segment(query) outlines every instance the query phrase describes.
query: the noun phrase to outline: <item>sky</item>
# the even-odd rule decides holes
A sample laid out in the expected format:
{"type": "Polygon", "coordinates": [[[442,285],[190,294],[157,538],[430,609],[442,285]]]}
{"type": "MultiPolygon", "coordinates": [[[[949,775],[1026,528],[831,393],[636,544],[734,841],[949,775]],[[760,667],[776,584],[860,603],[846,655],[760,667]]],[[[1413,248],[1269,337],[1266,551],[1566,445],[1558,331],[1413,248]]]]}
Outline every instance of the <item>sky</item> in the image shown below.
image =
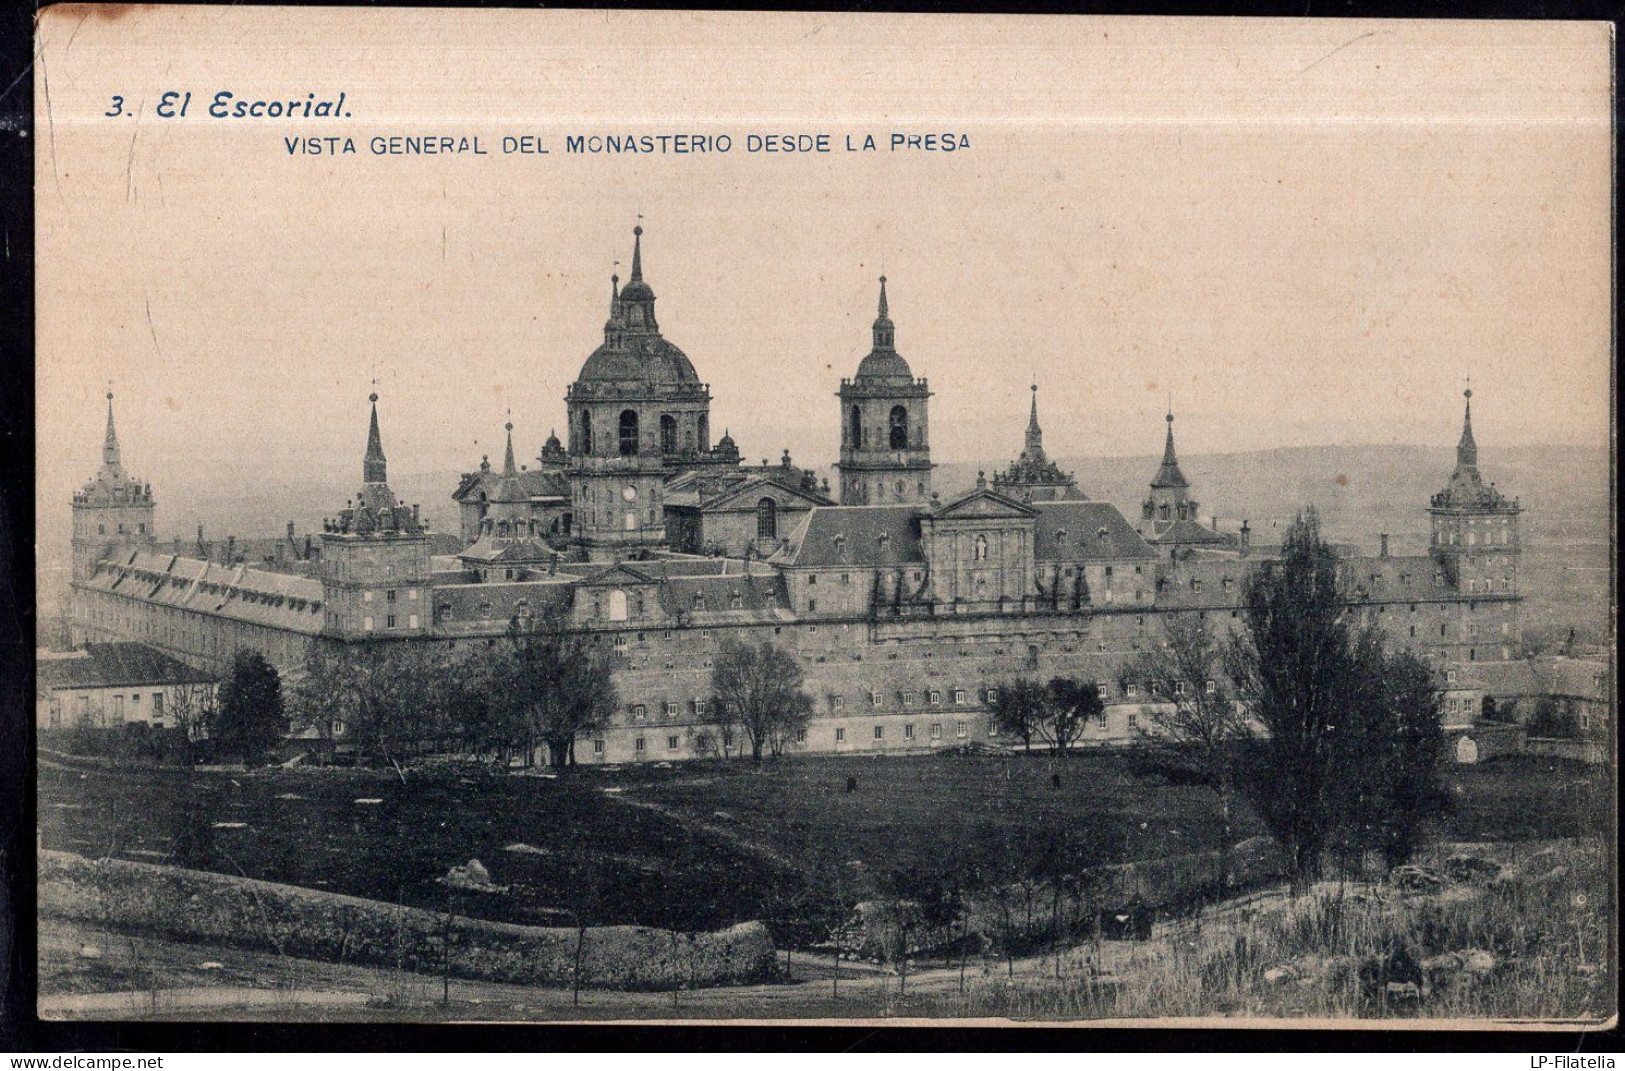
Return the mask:
{"type": "Polygon", "coordinates": [[[522,458],[564,421],[563,393],[603,334],[612,272],[628,273],[633,223],[643,221],[644,267],[666,337],[687,352],[713,393],[712,434],[729,429],[746,455],[828,465],[839,442],[835,392],[869,348],[879,274],[886,274],[898,349],[930,384],[932,449],[940,460],[1002,466],[1018,451],[1035,382],[1050,453],[1068,458],[1156,453],[1171,401],[1184,451],[1206,453],[1334,443],[1454,443],[1469,375],[1479,444],[1607,443],[1610,428],[1609,27],[1577,24],[524,12],[122,8],[118,19],[65,4],[43,13],[37,70],[38,465],[41,524],[97,466],[108,386],[115,390],[126,463],[173,502],[190,480],[271,484],[302,472],[358,470],[374,379],[392,471],[461,470],[501,451],[502,424],[511,418],[522,458]],[[731,154],[587,157],[564,152],[568,133],[729,134],[731,154]],[[245,99],[347,96],[348,120],[209,119],[202,109],[223,88],[245,99]],[[374,157],[371,136],[480,136],[489,156],[374,157]],[[828,133],[836,152],[786,155],[742,152],[749,133],[828,133]],[[938,132],[969,139],[954,152],[887,151],[889,134],[938,132]],[[356,156],[289,155],[284,137],[353,136],[356,156]],[[501,138],[526,134],[551,148],[547,156],[502,155],[501,138]],[[194,92],[187,119],[155,115],[165,90],[194,92]],[[843,151],[867,133],[881,142],[874,154],[843,151]]]}

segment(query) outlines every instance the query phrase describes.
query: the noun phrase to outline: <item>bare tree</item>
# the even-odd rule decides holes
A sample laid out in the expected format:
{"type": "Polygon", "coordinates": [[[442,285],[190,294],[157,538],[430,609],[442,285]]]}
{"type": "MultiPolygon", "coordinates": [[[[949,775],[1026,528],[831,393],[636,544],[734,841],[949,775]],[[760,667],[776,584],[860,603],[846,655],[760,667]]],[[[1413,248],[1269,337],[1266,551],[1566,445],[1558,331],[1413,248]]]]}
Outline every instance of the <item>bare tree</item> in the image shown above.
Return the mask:
{"type": "Polygon", "coordinates": [[[610,655],[594,648],[582,634],[570,631],[550,618],[538,618],[525,622],[516,618],[510,625],[508,649],[491,669],[499,715],[526,727],[527,734],[540,739],[548,746],[550,766],[559,767],[573,764],[576,738],[599,730],[608,723],[618,701],[610,655]]]}
{"type": "Polygon", "coordinates": [[[1167,621],[1164,642],[1136,658],[1125,671],[1133,679],[1158,685],[1159,701],[1144,709],[1147,724],[1141,728],[1142,742],[1210,788],[1218,799],[1220,819],[1218,882],[1221,893],[1229,884],[1229,854],[1233,839],[1235,768],[1238,751],[1251,738],[1251,726],[1224,669],[1224,649],[1200,623],[1184,615],[1171,615],[1167,621]]]}
{"type": "Polygon", "coordinates": [[[814,703],[803,687],[803,675],[792,654],[765,641],[759,646],[726,643],[716,659],[712,674],[711,717],[723,735],[725,745],[730,728],[737,726],[749,742],[753,760],[760,765],[765,750],[779,756],[790,739],[809,723],[814,703]]]}
{"type": "Polygon", "coordinates": [[[180,738],[180,747],[185,763],[190,765],[193,760],[193,743],[205,735],[215,713],[216,689],[214,683],[180,683],[171,688],[168,698],[168,714],[180,738]]]}

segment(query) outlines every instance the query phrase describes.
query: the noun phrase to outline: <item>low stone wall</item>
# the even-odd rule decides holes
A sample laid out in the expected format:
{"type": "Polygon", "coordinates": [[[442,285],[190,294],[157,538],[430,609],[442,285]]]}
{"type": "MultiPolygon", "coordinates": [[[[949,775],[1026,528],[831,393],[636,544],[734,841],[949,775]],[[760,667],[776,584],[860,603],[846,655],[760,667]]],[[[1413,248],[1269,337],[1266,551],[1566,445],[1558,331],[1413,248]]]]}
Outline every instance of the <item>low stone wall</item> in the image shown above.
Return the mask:
{"type": "MultiPolygon", "coordinates": [[[[91,860],[66,852],[39,851],[38,913],[186,941],[208,942],[297,956],[437,973],[446,970],[455,977],[515,984],[571,985],[579,951],[576,929],[531,927],[454,917],[448,932],[445,914],[269,882],[115,859],[91,860]]],[[[580,984],[599,988],[640,989],[710,986],[759,980],[772,971],[774,948],[766,926],[754,921],[712,933],[687,934],[636,926],[591,927],[585,930],[579,950],[580,984]]]]}

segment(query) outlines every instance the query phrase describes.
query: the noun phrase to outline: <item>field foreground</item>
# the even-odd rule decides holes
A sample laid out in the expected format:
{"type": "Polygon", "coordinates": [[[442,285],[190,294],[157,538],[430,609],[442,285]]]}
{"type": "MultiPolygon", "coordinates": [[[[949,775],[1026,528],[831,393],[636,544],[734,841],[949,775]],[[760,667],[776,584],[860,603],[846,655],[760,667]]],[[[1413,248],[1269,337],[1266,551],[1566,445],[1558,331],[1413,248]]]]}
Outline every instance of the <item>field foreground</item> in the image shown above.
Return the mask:
{"type": "Polygon", "coordinates": [[[48,1018],[120,1018],[373,1021],[439,1020],[866,1019],[937,1017],[1026,1021],[1092,1021],[1216,1016],[1230,1020],[1279,1019],[1540,1020],[1547,1024],[1597,1025],[1614,1010],[1608,919],[1611,881],[1606,854],[1597,842],[1441,844],[1398,881],[1383,885],[1324,883],[1295,901],[1273,888],[1210,907],[1194,917],[1158,924],[1150,942],[1095,941],[1047,955],[1014,959],[920,960],[907,972],[792,953],[780,983],[654,993],[496,985],[133,936],[54,919],[41,919],[41,1014],[48,1018]]]}

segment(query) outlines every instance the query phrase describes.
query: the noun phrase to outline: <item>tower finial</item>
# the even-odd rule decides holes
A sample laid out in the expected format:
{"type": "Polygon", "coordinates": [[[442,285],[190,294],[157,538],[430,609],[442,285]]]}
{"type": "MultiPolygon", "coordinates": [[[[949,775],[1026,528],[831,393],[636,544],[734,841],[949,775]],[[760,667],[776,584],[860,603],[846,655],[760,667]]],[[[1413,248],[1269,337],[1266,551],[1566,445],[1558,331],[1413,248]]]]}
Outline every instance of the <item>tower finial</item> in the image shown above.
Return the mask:
{"type": "Polygon", "coordinates": [[[371,407],[368,441],[363,467],[363,479],[365,483],[386,483],[386,461],[382,448],[376,404],[379,397],[375,389],[369,396],[371,407]]]}
{"type": "Polygon", "coordinates": [[[116,470],[120,464],[120,450],[116,432],[113,407],[113,392],[110,387],[106,393],[107,407],[107,414],[103,453],[103,464],[105,468],[116,470]]]}
{"type": "Polygon", "coordinates": [[[1471,380],[1470,375],[1467,379],[1468,385],[1464,391],[1464,420],[1462,434],[1458,444],[1458,460],[1457,469],[1461,472],[1476,472],[1477,454],[1476,442],[1471,423],[1471,406],[1472,390],[1470,384],[1471,380]]]}
{"type": "Polygon", "coordinates": [[[1025,453],[1029,460],[1043,462],[1042,434],[1037,411],[1037,398],[1038,386],[1035,382],[1031,387],[1032,394],[1031,399],[1029,425],[1026,432],[1025,453]]]}
{"type": "MultiPolygon", "coordinates": [[[[634,252],[630,278],[630,282],[638,282],[642,281],[641,256],[641,237],[643,230],[640,223],[634,226],[634,252]]],[[[642,218],[640,212],[638,219],[642,218]]]]}
{"type": "Polygon", "coordinates": [[[503,473],[504,477],[512,477],[517,475],[512,438],[513,423],[509,420],[505,425],[506,437],[506,446],[503,473]]]}
{"type": "Polygon", "coordinates": [[[878,351],[890,351],[894,349],[894,325],[890,319],[886,286],[887,280],[885,275],[879,277],[880,286],[877,317],[873,325],[873,348],[878,351]]]}

